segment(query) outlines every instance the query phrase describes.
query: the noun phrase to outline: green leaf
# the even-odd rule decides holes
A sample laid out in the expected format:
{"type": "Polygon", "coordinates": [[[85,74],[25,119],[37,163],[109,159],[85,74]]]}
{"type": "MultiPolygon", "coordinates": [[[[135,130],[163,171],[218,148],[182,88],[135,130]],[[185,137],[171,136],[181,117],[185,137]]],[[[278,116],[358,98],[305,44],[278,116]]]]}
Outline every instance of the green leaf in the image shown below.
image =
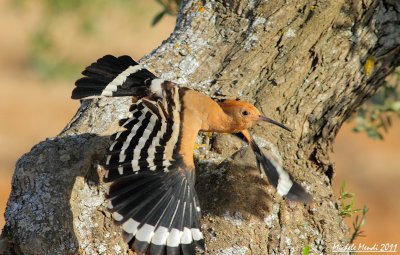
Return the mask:
{"type": "Polygon", "coordinates": [[[352,130],[355,132],[365,132],[370,138],[383,140],[383,132],[388,132],[388,130],[391,126],[391,122],[390,117],[392,112],[395,112],[400,118],[400,66],[396,68],[396,69],[391,78],[381,86],[379,90],[366,102],[362,105],[356,114],[355,118],[356,122],[356,127],[352,130]]]}
{"type": "Polygon", "coordinates": [[[303,254],[302,252],[303,255],[308,255],[310,251],[310,246],[308,245],[306,245],[303,250],[303,254]]]}
{"type": "Polygon", "coordinates": [[[341,196],[344,198],[353,198],[354,196],[354,194],[352,193],[345,193],[341,196]]]}
{"type": "Polygon", "coordinates": [[[159,23],[159,22],[167,12],[166,10],[165,10],[161,12],[156,15],[153,19],[151,25],[154,26],[158,23],[159,23]]]}
{"type": "Polygon", "coordinates": [[[341,193],[345,193],[346,185],[346,181],[343,180],[341,186],[341,193]]]}

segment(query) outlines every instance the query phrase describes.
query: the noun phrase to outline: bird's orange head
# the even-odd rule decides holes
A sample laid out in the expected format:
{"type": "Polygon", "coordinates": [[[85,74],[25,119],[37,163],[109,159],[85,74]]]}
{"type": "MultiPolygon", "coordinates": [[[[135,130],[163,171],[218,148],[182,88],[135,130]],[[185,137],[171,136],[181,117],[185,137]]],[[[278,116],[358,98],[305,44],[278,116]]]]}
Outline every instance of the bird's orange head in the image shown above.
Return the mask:
{"type": "Polygon", "coordinates": [[[289,131],[291,130],[282,124],[271,119],[261,114],[257,108],[250,103],[237,100],[225,100],[220,102],[219,103],[220,107],[222,108],[224,112],[232,118],[234,122],[234,126],[232,132],[236,132],[244,130],[249,128],[253,126],[256,122],[261,121],[265,121],[276,125],[289,131]]]}

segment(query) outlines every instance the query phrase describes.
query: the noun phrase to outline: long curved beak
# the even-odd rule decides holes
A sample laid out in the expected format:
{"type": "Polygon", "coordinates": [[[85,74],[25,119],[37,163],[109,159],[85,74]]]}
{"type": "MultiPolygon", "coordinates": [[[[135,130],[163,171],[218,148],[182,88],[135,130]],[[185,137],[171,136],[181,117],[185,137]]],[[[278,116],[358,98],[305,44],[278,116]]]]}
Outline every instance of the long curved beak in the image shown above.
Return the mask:
{"type": "Polygon", "coordinates": [[[290,132],[292,132],[292,129],[289,128],[278,122],[267,117],[263,115],[261,115],[259,116],[259,120],[260,120],[273,124],[282,128],[290,132]]]}

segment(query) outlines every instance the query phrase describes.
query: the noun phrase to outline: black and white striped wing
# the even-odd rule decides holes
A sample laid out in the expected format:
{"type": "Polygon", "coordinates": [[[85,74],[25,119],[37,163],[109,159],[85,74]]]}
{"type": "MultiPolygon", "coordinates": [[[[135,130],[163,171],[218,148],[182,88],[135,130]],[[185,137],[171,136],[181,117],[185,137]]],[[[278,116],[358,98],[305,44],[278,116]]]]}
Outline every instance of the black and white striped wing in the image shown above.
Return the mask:
{"type": "Polygon", "coordinates": [[[284,170],[280,164],[270,159],[265,155],[254,141],[251,144],[251,145],[256,157],[258,167],[267,177],[270,183],[276,188],[277,192],[280,196],[284,196],[293,201],[308,203],[312,201],[311,195],[307,193],[305,189],[298,183],[294,179],[288,172],[284,170]]]}
{"type": "Polygon", "coordinates": [[[312,197],[287,171],[285,171],[281,165],[273,160],[268,158],[261,150],[260,148],[247,130],[240,133],[235,134],[242,139],[250,145],[256,157],[257,165],[261,172],[265,174],[270,184],[272,184],[276,189],[278,194],[289,199],[289,200],[301,202],[308,203],[312,201],[312,197]]]}
{"type": "Polygon", "coordinates": [[[143,98],[131,106],[131,117],[120,121],[120,125],[126,129],[112,136],[112,143],[108,151],[106,166],[107,171],[105,180],[111,182],[108,198],[110,210],[116,223],[122,225],[125,240],[132,243],[136,251],[140,254],[150,250],[152,254],[181,254],[194,254],[195,245],[204,250],[204,243],[199,221],[200,217],[200,206],[194,188],[194,169],[186,169],[178,152],[177,154],[180,135],[180,119],[181,101],[179,97],[179,87],[170,85],[163,93],[163,97],[143,98]]]}
{"type": "Polygon", "coordinates": [[[81,73],[85,76],[76,81],[74,89],[72,93],[72,99],[85,99],[97,97],[109,97],[132,96],[141,97],[160,92],[161,84],[165,81],[158,78],[152,73],[128,56],[123,56],[117,57],[110,55],[106,55],[90,65],[81,73]]]}

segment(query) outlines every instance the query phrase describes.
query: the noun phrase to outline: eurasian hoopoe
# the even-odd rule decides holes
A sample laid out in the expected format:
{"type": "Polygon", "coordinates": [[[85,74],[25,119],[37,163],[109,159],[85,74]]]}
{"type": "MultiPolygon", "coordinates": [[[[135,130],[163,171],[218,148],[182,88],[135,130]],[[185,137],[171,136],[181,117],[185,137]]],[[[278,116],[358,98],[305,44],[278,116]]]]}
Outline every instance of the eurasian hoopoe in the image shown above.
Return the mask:
{"type": "Polygon", "coordinates": [[[209,97],[198,92],[159,78],[127,56],[115,57],[108,54],[85,69],[82,73],[85,77],[78,80],[72,94],[72,99],[84,99],[103,96],[107,97],[132,96],[139,98],[130,108],[130,116],[118,122],[125,130],[111,136],[112,143],[107,152],[105,182],[112,182],[108,193],[109,207],[116,224],[122,225],[124,240],[132,245],[138,254],[149,252],[153,255],[160,254],[194,254],[196,246],[204,251],[204,241],[200,226],[200,205],[194,188],[195,180],[193,150],[196,137],[199,131],[206,131],[226,133],[240,133],[250,145],[255,153],[258,166],[280,195],[296,201],[307,202],[312,200],[310,195],[277,163],[269,159],[264,155],[247,130],[256,122],[261,121],[272,123],[288,130],[285,126],[264,116],[251,104],[236,100],[216,101],[209,97]]]}

